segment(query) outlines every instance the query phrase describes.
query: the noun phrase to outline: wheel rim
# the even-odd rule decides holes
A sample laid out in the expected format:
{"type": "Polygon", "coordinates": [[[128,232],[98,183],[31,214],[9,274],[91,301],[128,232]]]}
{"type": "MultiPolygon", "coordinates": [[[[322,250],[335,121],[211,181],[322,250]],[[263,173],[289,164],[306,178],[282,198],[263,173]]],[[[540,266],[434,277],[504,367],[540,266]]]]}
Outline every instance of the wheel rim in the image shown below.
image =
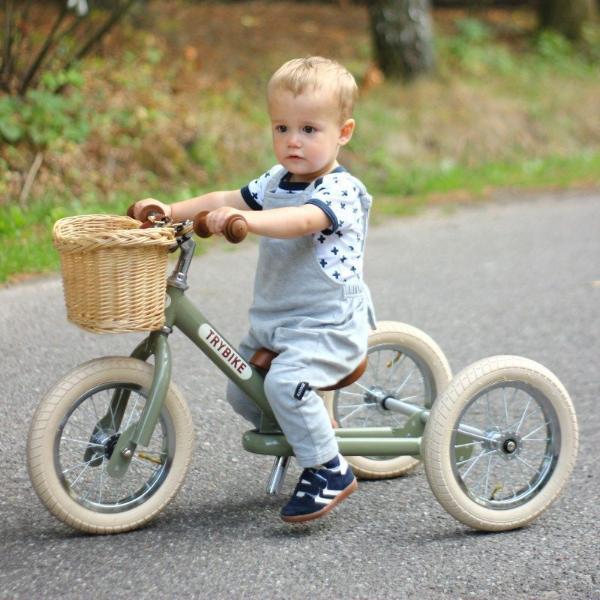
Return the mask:
{"type": "MultiPolygon", "coordinates": [[[[336,391],[333,400],[333,413],[338,426],[342,428],[365,427],[387,427],[402,428],[407,425],[408,416],[384,407],[386,398],[392,398],[426,408],[430,408],[435,398],[436,392],[434,379],[428,366],[419,356],[400,344],[380,344],[369,348],[367,369],[360,379],[347,387],[336,391]]],[[[390,460],[390,456],[382,457],[366,457],[376,460],[390,460]]]]}
{"type": "Polygon", "coordinates": [[[477,503],[491,509],[512,509],[524,504],[536,496],[549,481],[558,461],[561,442],[559,420],[552,403],[541,391],[521,382],[503,382],[487,388],[474,397],[463,410],[452,433],[451,450],[452,469],[456,480],[468,496],[477,503]]]}
{"type": "Polygon", "coordinates": [[[92,389],[78,399],[59,425],[54,441],[54,458],[55,468],[63,487],[75,502],[95,512],[106,513],[121,512],[132,509],[147,501],[158,490],[170,471],[175,447],[175,433],[172,421],[166,409],[161,411],[159,422],[152,435],[149,445],[143,448],[136,448],[126,475],[121,478],[112,478],[107,471],[107,464],[121,433],[140,419],[146,399],[139,385],[124,383],[113,383],[92,389]],[[130,395],[118,428],[110,407],[113,394],[125,391],[130,395]],[[110,416],[110,424],[95,431],[95,427],[105,415],[110,416]]]}

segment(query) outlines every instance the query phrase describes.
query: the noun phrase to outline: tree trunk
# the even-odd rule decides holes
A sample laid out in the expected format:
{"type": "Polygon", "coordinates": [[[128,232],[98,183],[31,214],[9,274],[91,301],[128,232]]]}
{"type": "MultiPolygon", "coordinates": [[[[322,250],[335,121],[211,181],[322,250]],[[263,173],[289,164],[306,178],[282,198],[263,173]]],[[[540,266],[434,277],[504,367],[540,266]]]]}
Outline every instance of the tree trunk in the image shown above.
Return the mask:
{"type": "Polygon", "coordinates": [[[375,0],[367,2],[371,23],[371,27],[376,58],[379,66],[387,77],[394,78],[410,79],[433,70],[434,63],[433,40],[433,31],[429,0],[375,0]]]}
{"type": "Polygon", "coordinates": [[[539,24],[541,28],[548,28],[553,29],[561,33],[570,39],[577,40],[581,38],[584,23],[594,17],[596,10],[596,0],[540,0],[538,12],[539,14],[539,24]]]}

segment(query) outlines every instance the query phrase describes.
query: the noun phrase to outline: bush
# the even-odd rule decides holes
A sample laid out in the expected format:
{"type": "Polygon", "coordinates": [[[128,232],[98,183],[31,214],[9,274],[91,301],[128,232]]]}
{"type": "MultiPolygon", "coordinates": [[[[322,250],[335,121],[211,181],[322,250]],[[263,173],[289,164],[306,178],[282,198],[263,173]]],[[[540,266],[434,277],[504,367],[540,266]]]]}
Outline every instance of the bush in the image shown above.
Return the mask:
{"type": "Polygon", "coordinates": [[[73,70],[57,74],[46,73],[39,89],[30,90],[23,98],[16,96],[0,96],[0,136],[7,142],[11,144],[26,142],[39,149],[50,146],[59,139],[80,143],[86,139],[89,134],[88,114],[82,95],[79,91],[83,81],[80,73],[73,70]],[[57,90],[69,84],[73,88],[68,94],[58,94],[57,90]]]}

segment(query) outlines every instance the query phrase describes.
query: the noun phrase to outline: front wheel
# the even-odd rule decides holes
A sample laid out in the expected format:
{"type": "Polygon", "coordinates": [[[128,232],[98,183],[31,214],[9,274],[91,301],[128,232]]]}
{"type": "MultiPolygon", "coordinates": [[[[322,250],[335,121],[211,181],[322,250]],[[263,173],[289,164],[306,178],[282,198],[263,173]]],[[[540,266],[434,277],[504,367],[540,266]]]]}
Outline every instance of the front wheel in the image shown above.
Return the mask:
{"type": "MultiPolygon", "coordinates": [[[[377,323],[377,329],[371,332],[368,339],[368,366],[361,378],[349,386],[332,392],[321,393],[331,419],[340,428],[373,427],[395,427],[401,436],[420,437],[424,428],[419,418],[408,417],[398,412],[385,408],[385,398],[394,398],[415,405],[423,410],[431,408],[438,394],[442,392],[451,379],[451,370],[445,355],[437,344],[424,332],[407,324],[391,321],[382,321],[377,323]]],[[[372,456],[346,457],[355,474],[364,479],[377,479],[398,477],[411,471],[419,464],[419,460],[411,456],[383,457],[372,456]]]]}
{"type": "Polygon", "coordinates": [[[194,435],[191,416],[187,405],[175,386],[170,385],[155,429],[147,447],[137,447],[125,475],[119,478],[111,477],[106,468],[121,433],[140,419],[154,374],[152,366],[134,358],[108,357],[93,360],[76,368],[68,374],[42,399],[31,424],[27,447],[29,473],[34,489],[47,509],[60,520],[78,530],[99,534],[116,533],[138,528],[153,519],[175,495],[184,480],[192,455],[194,435]]]}
{"type": "Polygon", "coordinates": [[[566,390],[557,378],[545,367],[528,359],[512,356],[497,356],[478,361],[460,372],[433,406],[427,422],[423,442],[423,457],[427,478],[434,494],[445,510],[464,524],[479,530],[498,531],[519,528],[534,520],[556,499],[566,483],[575,463],[578,445],[578,426],[573,406],[566,390]]]}

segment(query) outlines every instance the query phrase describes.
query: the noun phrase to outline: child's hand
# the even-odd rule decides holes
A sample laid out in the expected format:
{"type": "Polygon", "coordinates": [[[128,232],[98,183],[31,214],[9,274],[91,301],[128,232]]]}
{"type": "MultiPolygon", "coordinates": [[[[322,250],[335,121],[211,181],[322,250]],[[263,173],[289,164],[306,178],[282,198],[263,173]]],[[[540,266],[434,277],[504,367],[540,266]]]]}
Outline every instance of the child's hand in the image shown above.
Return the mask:
{"type": "Polygon", "coordinates": [[[139,220],[141,212],[143,208],[149,205],[155,205],[161,208],[165,215],[170,218],[172,215],[171,206],[163,203],[159,201],[152,198],[148,198],[139,201],[134,204],[133,210],[134,214],[134,218],[139,220]]]}
{"type": "Polygon", "coordinates": [[[206,223],[211,233],[219,235],[222,235],[223,230],[228,219],[233,215],[238,214],[244,216],[241,211],[228,206],[225,206],[211,211],[206,218],[206,223]]]}

